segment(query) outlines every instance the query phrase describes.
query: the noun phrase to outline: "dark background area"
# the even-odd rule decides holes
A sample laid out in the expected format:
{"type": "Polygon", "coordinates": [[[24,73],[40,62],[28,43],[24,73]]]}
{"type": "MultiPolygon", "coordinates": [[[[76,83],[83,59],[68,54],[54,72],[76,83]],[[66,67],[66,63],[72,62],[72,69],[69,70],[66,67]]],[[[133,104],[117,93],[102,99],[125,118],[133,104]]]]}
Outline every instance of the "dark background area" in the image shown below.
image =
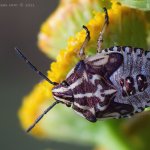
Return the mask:
{"type": "Polygon", "coordinates": [[[42,52],[40,52],[37,46],[37,35],[40,29],[41,25],[50,14],[55,9],[58,4],[58,0],[17,0],[0,0],[0,149],[3,150],[46,150],[50,149],[59,150],[82,149],[82,150],[86,149],[87,150],[92,148],[73,144],[68,144],[56,142],[48,140],[39,140],[28,135],[22,130],[17,116],[17,112],[22,102],[22,97],[29,93],[35,84],[39,82],[42,79],[28,67],[16,54],[13,47],[17,46],[22,49],[22,50],[26,55],[42,72],[46,73],[46,70],[48,70],[51,60],[46,57],[42,52]]]}

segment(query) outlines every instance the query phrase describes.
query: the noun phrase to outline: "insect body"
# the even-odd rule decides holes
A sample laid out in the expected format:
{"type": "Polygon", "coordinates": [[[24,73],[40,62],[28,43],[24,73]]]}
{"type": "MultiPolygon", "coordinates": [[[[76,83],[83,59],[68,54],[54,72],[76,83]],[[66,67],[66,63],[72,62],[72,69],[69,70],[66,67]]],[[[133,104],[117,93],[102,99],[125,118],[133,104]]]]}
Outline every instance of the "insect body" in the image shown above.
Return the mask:
{"type": "Polygon", "coordinates": [[[109,22],[109,19],[106,8],[104,8],[105,14],[105,22],[99,36],[97,46],[97,54],[93,56],[87,57],[85,55],[84,50],[87,44],[90,39],[90,33],[87,27],[83,26],[87,34],[85,40],[82,45],[79,53],[80,61],[76,65],[68,74],[65,80],[61,83],[57,83],[50,80],[34,67],[20,51],[21,50],[16,49],[17,51],[26,62],[28,64],[40,75],[50,83],[54,85],[52,91],[55,101],[53,105],[46,109],[44,112],[27,131],[28,132],[34,127],[49,110],[57,104],[60,103],[66,104],[69,108],[71,106],[74,111],[91,122],[95,122],[99,119],[106,118],[116,118],[129,117],[135,113],[143,111],[146,107],[150,106],[150,52],[143,51],[143,49],[126,46],[116,46],[102,50],[101,51],[101,47],[103,40],[103,34],[105,29],[109,22]]]}
{"type": "Polygon", "coordinates": [[[67,77],[64,83],[54,87],[52,91],[55,99],[59,100],[66,104],[71,105],[74,110],[80,115],[92,122],[94,122],[98,119],[105,118],[116,118],[129,117],[135,113],[143,111],[146,107],[150,106],[150,88],[149,84],[150,80],[150,68],[149,70],[150,62],[150,52],[144,52],[142,49],[129,47],[115,46],[104,50],[100,53],[80,61],[70,72],[67,77]]]}

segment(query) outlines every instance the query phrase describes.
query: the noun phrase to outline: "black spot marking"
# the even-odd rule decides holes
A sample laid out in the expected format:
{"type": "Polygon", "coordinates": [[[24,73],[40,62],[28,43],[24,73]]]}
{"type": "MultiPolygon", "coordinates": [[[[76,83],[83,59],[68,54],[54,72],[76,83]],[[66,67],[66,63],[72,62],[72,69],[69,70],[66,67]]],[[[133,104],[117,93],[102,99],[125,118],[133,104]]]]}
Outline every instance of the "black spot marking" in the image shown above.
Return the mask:
{"type": "Polygon", "coordinates": [[[150,103],[150,99],[149,101],[146,102],[149,103],[150,103]]]}
{"type": "Polygon", "coordinates": [[[117,51],[120,52],[122,48],[121,46],[117,46],[117,51]]]}
{"type": "Polygon", "coordinates": [[[123,88],[124,84],[124,79],[120,79],[120,84],[123,88]]]}
{"type": "Polygon", "coordinates": [[[133,77],[127,77],[125,81],[126,90],[128,95],[134,95],[136,92],[134,85],[134,81],[133,77]]]}
{"type": "Polygon", "coordinates": [[[141,74],[140,74],[136,76],[137,83],[139,92],[143,92],[148,86],[147,80],[145,76],[141,74]]]}
{"type": "Polygon", "coordinates": [[[69,83],[68,85],[67,81],[64,80],[61,84],[64,86],[69,86],[69,83]]]}
{"type": "Polygon", "coordinates": [[[110,51],[115,51],[113,52],[117,51],[120,52],[121,50],[121,46],[114,46],[109,48],[110,51]],[[115,49],[117,50],[114,50],[115,49]]]}
{"type": "Polygon", "coordinates": [[[108,52],[108,49],[104,49],[105,52],[108,52]]]}
{"type": "Polygon", "coordinates": [[[145,57],[150,51],[144,51],[145,57]]]}
{"type": "Polygon", "coordinates": [[[137,108],[140,109],[142,111],[144,111],[145,108],[141,107],[137,108]]]}
{"type": "Polygon", "coordinates": [[[110,47],[109,50],[111,51],[115,51],[113,50],[114,48],[114,47],[110,47]]]}
{"type": "Polygon", "coordinates": [[[142,57],[143,51],[145,51],[141,48],[134,48],[134,52],[138,54],[137,55],[138,57],[142,57]]]}
{"type": "Polygon", "coordinates": [[[133,116],[134,114],[135,113],[130,113],[130,116],[133,116]]]}
{"type": "Polygon", "coordinates": [[[133,77],[126,77],[125,81],[124,79],[120,79],[120,84],[122,88],[122,94],[125,98],[127,96],[134,95],[136,92],[136,90],[134,86],[134,81],[133,77]]]}

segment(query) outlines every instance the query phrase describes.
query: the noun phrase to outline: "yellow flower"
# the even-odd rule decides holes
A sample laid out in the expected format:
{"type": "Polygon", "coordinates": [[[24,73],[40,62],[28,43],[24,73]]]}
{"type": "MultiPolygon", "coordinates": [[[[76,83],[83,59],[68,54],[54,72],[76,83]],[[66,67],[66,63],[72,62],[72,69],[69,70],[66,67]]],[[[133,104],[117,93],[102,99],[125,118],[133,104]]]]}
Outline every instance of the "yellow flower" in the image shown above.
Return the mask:
{"type": "MultiPolygon", "coordinates": [[[[101,125],[97,123],[93,125],[89,123],[85,120],[75,116],[69,109],[64,106],[58,106],[51,111],[31,132],[31,134],[37,137],[57,138],[63,140],[66,138],[70,140],[73,139],[77,141],[86,141],[91,142],[98,145],[100,143],[104,144],[103,134],[105,136],[104,137],[109,135],[108,131],[112,131],[111,127],[108,122],[101,122],[101,125]],[[84,136],[78,136],[81,132],[84,136]],[[64,132],[61,133],[63,127],[64,132]],[[63,118],[60,116],[64,114],[63,118]],[[72,131],[72,125],[74,126],[72,131]],[[86,128],[88,130],[82,130],[86,128]],[[101,132],[102,134],[97,134],[101,132]],[[91,138],[96,137],[98,138],[91,138]]],[[[128,8],[114,2],[108,12],[110,19],[110,24],[105,34],[103,46],[110,46],[114,45],[114,43],[126,45],[127,44],[139,46],[146,47],[146,30],[145,26],[146,22],[145,17],[143,12],[128,8]],[[139,27],[143,29],[137,33],[137,30],[139,30],[139,27]],[[133,34],[129,34],[131,28],[133,34]],[[130,29],[128,26],[130,22],[130,29]],[[131,21],[134,19],[134,22],[131,21]]],[[[45,107],[49,105],[53,101],[51,90],[53,86],[46,81],[43,81],[36,85],[32,92],[24,98],[23,103],[19,111],[19,117],[23,128],[26,129],[33,123],[39,114],[43,111],[45,107]]],[[[50,65],[50,70],[47,75],[51,80],[56,82],[60,82],[65,79],[66,75],[70,69],[74,66],[79,59],[78,59],[77,55],[84,40],[86,35],[85,31],[83,29],[74,35],[76,36],[72,36],[68,39],[66,48],[61,50],[58,54],[55,62],[50,65]]],[[[92,54],[96,53],[97,41],[98,36],[104,22],[104,13],[96,11],[95,10],[93,18],[89,22],[85,24],[88,28],[91,35],[91,39],[86,49],[86,54],[92,54]]],[[[121,147],[123,142],[118,135],[120,143],[119,147],[121,147]]],[[[48,33],[48,29],[46,30],[43,26],[42,32],[48,33]]],[[[49,46],[45,46],[47,47],[46,52],[47,54],[50,51],[49,46]]],[[[117,143],[117,140],[113,142],[117,136],[113,136],[116,137],[110,142],[113,143],[117,143]]],[[[115,150],[117,150],[115,144],[113,146],[115,150]]],[[[106,149],[111,146],[107,144],[106,149]]],[[[124,149],[128,146],[123,145],[124,149]]],[[[55,20],[53,16],[51,20],[55,20]]],[[[111,136],[114,135],[113,131],[111,136]]],[[[48,34],[51,36],[51,33],[48,34]]],[[[79,25],[82,26],[82,24],[79,25]]]]}
{"type": "MultiPolygon", "coordinates": [[[[22,124],[22,126],[24,129],[28,129],[26,128],[29,127],[42,112],[41,111],[41,107],[45,102],[45,101],[49,100],[50,97],[52,97],[51,92],[48,90],[51,90],[51,85],[48,84],[47,81],[42,81],[42,82],[35,86],[33,90],[29,95],[24,98],[21,109],[19,111],[19,117],[22,124]]],[[[40,126],[36,126],[35,129],[33,129],[32,133],[35,135],[42,137],[46,134],[43,132],[45,131],[41,130],[40,126]]]]}
{"type": "MultiPolygon", "coordinates": [[[[74,38],[73,37],[69,38],[67,47],[65,50],[61,50],[59,54],[56,59],[56,62],[53,62],[51,65],[51,71],[48,71],[48,76],[51,80],[56,82],[60,82],[65,78],[66,74],[73,66],[78,59],[77,56],[77,54],[85,38],[85,34],[86,35],[84,30],[83,30],[79,32],[78,32],[74,38]]],[[[37,112],[39,114],[41,104],[45,103],[48,100],[52,98],[51,89],[52,89],[52,85],[48,85],[50,84],[46,82],[48,81],[43,81],[36,86],[29,96],[25,97],[24,101],[23,99],[23,104],[19,112],[19,117],[23,126],[23,128],[27,129],[28,126],[32,124],[37,116],[37,112]],[[32,106],[31,104],[32,101],[32,106]]],[[[95,36],[96,35],[92,33],[99,30],[100,32],[100,27],[102,27],[103,21],[100,19],[103,18],[103,14],[99,13],[95,13],[95,17],[91,20],[87,26],[89,29],[91,33],[91,38],[92,40],[95,36]]],[[[43,132],[40,129],[40,124],[37,128],[36,126],[32,133],[37,135],[41,136],[41,132],[43,136],[43,132]]]]}
{"type": "Polygon", "coordinates": [[[55,12],[42,24],[40,34],[39,32],[38,41],[38,45],[42,51],[50,57],[55,59],[58,54],[60,49],[66,47],[66,40],[75,33],[81,29],[81,25],[85,24],[89,20],[93,17],[93,10],[97,10],[97,11],[101,10],[104,5],[110,8],[110,4],[109,0],[103,0],[99,2],[99,0],[61,0],[59,5],[55,12]]]}

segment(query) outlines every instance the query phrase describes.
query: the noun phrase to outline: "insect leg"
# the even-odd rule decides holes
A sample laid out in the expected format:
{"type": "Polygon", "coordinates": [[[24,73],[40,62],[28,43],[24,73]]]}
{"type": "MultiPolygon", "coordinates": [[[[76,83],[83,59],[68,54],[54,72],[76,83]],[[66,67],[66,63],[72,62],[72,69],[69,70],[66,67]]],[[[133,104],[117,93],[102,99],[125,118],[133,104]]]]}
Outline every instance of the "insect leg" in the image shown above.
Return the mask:
{"type": "Polygon", "coordinates": [[[103,40],[103,35],[105,31],[107,26],[109,23],[109,18],[108,13],[106,8],[104,7],[105,16],[105,20],[104,24],[102,28],[102,31],[100,32],[97,44],[97,52],[98,54],[101,50],[101,48],[103,40]]]}
{"type": "Polygon", "coordinates": [[[90,39],[90,33],[87,27],[83,25],[83,29],[85,29],[86,33],[86,37],[80,49],[79,54],[80,59],[84,59],[85,58],[85,54],[84,50],[87,44],[90,39]]]}

